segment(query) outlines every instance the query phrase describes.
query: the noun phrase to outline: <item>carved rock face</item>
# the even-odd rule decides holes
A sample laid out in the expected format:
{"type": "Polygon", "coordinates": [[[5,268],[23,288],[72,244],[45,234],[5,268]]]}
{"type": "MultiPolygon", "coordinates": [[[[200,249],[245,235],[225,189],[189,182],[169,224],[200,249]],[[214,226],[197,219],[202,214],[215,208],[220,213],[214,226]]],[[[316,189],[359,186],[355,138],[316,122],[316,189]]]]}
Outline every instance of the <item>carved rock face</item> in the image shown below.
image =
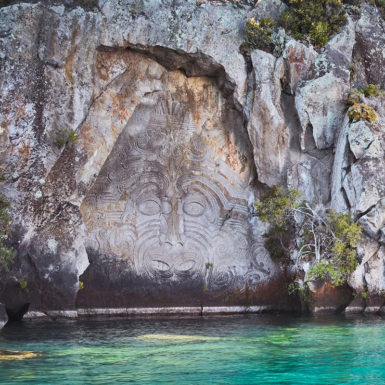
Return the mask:
{"type": "MultiPolygon", "coordinates": [[[[249,202],[253,202],[253,183],[252,150],[245,145],[240,114],[229,110],[225,100],[212,80],[203,78],[187,78],[178,71],[168,72],[163,69],[163,74],[157,71],[157,77],[162,83],[162,90],[143,96],[128,120],[82,204],[81,210],[88,233],[86,244],[91,264],[83,278],[85,287],[90,289],[94,286],[106,284],[106,291],[126,293],[124,303],[130,305],[138,303],[128,299],[134,292],[136,297],[143,288],[157,296],[170,287],[178,287],[178,294],[172,294],[168,304],[178,304],[178,295],[185,294],[183,304],[188,303],[186,291],[194,290],[194,296],[203,291],[240,290],[246,286],[256,286],[273,275],[273,265],[262,247],[263,242],[251,221],[249,202]]],[[[88,305],[87,289],[80,293],[80,306],[88,305]]],[[[107,108],[99,99],[97,109],[107,108]]],[[[154,304],[162,303],[158,296],[154,304]]],[[[142,299],[147,302],[149,294],[142,299]]]]}
{"type": "Polygon", "coordinates": [[[201,278],[209,285],[232,284],[231,280],[245,274],[252,260],[252,239],[249,235],[250,231],[248,218],[247,185],[234,183],[234,179],[228,178],[234,173],[227,165],[215,158],[215,153],[205,145],[205,136],[197,134],[192,115],[187,106],[172,99],[171,94],[158,97],[156,101],[139,107],[118,140],[109,158],[101,171],[82,208],[90,235],[89,246],[106,259],[114,258],[125,261],[131,272],[153,279],[170,280],[201,278]]]}

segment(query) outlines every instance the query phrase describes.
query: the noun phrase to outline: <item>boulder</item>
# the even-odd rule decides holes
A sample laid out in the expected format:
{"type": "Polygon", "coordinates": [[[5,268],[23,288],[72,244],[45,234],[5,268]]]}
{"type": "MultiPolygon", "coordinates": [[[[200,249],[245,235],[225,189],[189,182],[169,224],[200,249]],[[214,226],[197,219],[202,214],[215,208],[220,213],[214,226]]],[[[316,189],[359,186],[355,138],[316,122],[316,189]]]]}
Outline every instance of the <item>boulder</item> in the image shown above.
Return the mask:
{"type": "Polygon", "coordinates": [[[0,303],[0,329],[4,327],[4,325],[8,322],[8,318],[6,310],[4,304],[0,303]]]}

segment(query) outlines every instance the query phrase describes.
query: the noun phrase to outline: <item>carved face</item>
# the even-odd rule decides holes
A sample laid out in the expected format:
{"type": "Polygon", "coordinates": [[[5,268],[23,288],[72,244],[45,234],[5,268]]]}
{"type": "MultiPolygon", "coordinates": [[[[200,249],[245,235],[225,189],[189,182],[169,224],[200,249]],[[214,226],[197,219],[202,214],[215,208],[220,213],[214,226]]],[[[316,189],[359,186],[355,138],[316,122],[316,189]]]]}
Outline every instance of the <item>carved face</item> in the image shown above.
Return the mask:
{"type": "Polygon", "coordinates": [[[248,234],[249,228],[247,203],[244,197],[242,187],[228,180],[227,169],[215,159],[215,154],[207,148],[201,136],[197,134],[190,114],[179,103],[160,101],[147,113],[142,111],[132,118],[131,125],[124,130],[86,199],[85,220],[91,236],[90,245],[108,260],[115,258],[127,261],[127,265],[139,274],[165,279],[181,279],[189,277],[202,276],[213,282],[227,281],[247,270],[252,254],[248,234]]]}

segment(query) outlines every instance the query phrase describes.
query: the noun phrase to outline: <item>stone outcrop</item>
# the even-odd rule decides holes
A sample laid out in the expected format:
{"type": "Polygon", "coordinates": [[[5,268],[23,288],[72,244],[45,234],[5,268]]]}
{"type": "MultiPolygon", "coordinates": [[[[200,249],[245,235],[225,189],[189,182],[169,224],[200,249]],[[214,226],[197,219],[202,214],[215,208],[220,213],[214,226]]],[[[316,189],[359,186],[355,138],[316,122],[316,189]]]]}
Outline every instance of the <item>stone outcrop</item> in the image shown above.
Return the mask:
{"type": "MultiPolygon", "coordinates": [[[[191,306],[265,306],[276,309],[296,308],[286,289],[287,272],[271,260],[263,245],[264,225],[252,216],[252,203],[267,187],[277,184],[299,189],[310,202],[340,211],[351,210],[365,231],[365,239],[360,246],[360,263],[349,282],[351,288],[380,299],[384,286],[383,245],[385,235],[384,144],[385,110],[384,97],[367,98],[378,114],[377,122],[349,122],[344,101],[351,87],[358,90],[373,82],[385,88],[384,65],[384,23],[375,7],[363,3],[360,17],[348,16],[348,23],[320,50],[283,35],[281,56],[255,50],[246,58],[238,50],[244,39],[244,25],[249,17],[277,17],[286,6],[279,1],[260,0],[256,5],[243,1],[182,1],[158,0],[146,3],[130,0],[84,1],[81,6],[69,1],[19,2],[0,9],[1,116],[0,123],[2,194],[10,203],[12,232],[8,243],[17,250],[17,257],[9,272],[1,272],[0,300],[10,309],[29,307],[33,311],[71,311],[76,308],[123,308],[191,306]],[[75,134],[75,143],[59,146],[57,137],[75,134]]],[[[340,308],[339,303],[320,298],[320,306],[340,308]]],[[[347,288],[343,306],[351,294],[347,288]]]]}
{"type": "Polygon", "coordinates": [[[1,330],[8,321],[8,318],[4,304],[0,303],[0,328],[1,330]]]}

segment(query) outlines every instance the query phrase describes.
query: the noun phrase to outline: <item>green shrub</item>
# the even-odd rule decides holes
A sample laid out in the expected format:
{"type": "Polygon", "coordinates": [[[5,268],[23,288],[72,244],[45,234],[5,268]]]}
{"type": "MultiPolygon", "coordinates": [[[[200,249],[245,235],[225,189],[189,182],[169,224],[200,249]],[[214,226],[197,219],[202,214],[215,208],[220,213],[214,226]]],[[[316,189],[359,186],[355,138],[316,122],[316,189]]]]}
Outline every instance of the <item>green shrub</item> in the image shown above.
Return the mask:
{"type": "Polygon", "coordinates": [[[292,214],[294,209],[300,206],[299,198],[301,194],[296,190],[290,190],[286,191],[280,186],[273,186],[267,193],[263,195],[259,201],[254,203],[255,211],[255,215],[259,217],[263,222],[270,224],[270,229],[263,235],[266,239],[264,245],[273,260],[288,260],[291,252],[291,246],[294,236],[293,231],[295,227],[294,218],[292,214]]]}
{"type": "Polygon", "coordinates": [[[280,186],[274,185],[261,197],[260,201],[254,203],[255,211],[256,215],[264,222],[270,223],[286,229],[291,224],[287,222],[291,217],[292,209],[297,207],[301,204],[298,200],[302,194],[297,190],[285,190],[280,186]]]}
{"type": "Polygon", "coordinates": [[[340,286],[345,284],[350,274],[354,271],[357,266],[357,253],[355,249],[357,242],[361,239],[362,228],[356,223],[352,219],[349,214],[338,213],[331,211],[326,218],[325,223],[333,237],[328,248],[324,248],[327,253],[326,258],[321,262],[314,265],[309,272],[309,279],[315,279],[320,278],[328,281],[335,286],[340,286]]]}
{"type": "Polygon", "coordinates": [[[64,129],[64,130],[57,134],[56,141],[56,142],[59,147],[68,146],[72,146],[78,140],[79,136],[73,129],[64,129]]]}
{"type": "Polygon", "coordinates": [[[246,23],[245,29],[246,33],[246,44],[252,49],[259,49],[270,52],[272,48],[272,43],[271,41],[273,30],[276,24],[271,18],[263,18],[256,21],[253,17],[246,23]]]}
{"type": "Polygon", "coordinates": [[[364,94],[367,97],[378,97],[385,92],[380,87],[380,85],[368,84],[368,86],[362,90],[360,92],[364,94]]]}
{"type": "MultiPolygon", "coordinates": [[[[381,89],[379,85],[372,84],[368,84],[368,86],[361,90],[351,90],[346,100],[346,104],[348,109],[348,116],[351,121],[366,120],[370,122],[374,122],[377,118],[377,114],[375,110],[372,106],[365,104],[361,99],[360,95],[364,95],[366,97],[378,97],[384,94],[385,91],[381,89]]],[[[351,77],[355,75],[352,75],[353,71],[351,71],[351,77]]]]}
{"type": "Polygon", "coordinates": [[[290,295],[297,294],[301,303],[301,305],[302,311],[306,312],[310,310],[312,306],[313,303],[311,293],[308,284],[303,282],[303,281],[297,279],[290,283],[289,282],[288,289],[288,294],[290,295]]]}
{"type": "Polygon", "coordinates": [[[310,40],[315,46],[324,46],[328,41],[333,33],[337,32],[346,22],[346,18],[344,9],[340,0],[290,0],[288,9],[280,16],[280,24],[286,31],[290,31],[292,36],[296,39],[303,40],[310,40]]]}
{"type": "Polygon", "coordinates": [[[320,21],[320,22],[315,23],[312,27],[309,32],[310,37],[312,38],[316,45],[323,46],[327,43],[329,39],[331,34],[330,30],[330,26],[329,22],[324,21],[320,21]]]}
{"type": "Polygon", "coordinates": [[[376,121],[377,117],[377,116],[376,112],[374,108],[364,103],[353,103],[353,105],[349,108],[348,112],[348,116],[351,121],[368,120],[366,121],[372,122],[376,121]]]}
{"type": "MultiPolygon", "coordinates": [[[[357,265],[357,253],[355,247],[361,236],[361,227],[351,219],[350,215],[332,211],[328,213],[312,208],[308,202],[299,200],[301,194],[296,190],[285,190],[278,186],[274,186],[255,204],[256,214],[262,221],[270,224],[269,230],[264,234],[266,238],[265,247],[269,252],[272,259],[288,262],[295,256],[295,261],[306,260],[312,264],[308,274],[308,280],[322,279],[336,286],[345,284],[349,275],[354,271],[357,265]]],[[[307,285],[301,278],[294,287],[300,282],[302,286],[307,285]]]]}

